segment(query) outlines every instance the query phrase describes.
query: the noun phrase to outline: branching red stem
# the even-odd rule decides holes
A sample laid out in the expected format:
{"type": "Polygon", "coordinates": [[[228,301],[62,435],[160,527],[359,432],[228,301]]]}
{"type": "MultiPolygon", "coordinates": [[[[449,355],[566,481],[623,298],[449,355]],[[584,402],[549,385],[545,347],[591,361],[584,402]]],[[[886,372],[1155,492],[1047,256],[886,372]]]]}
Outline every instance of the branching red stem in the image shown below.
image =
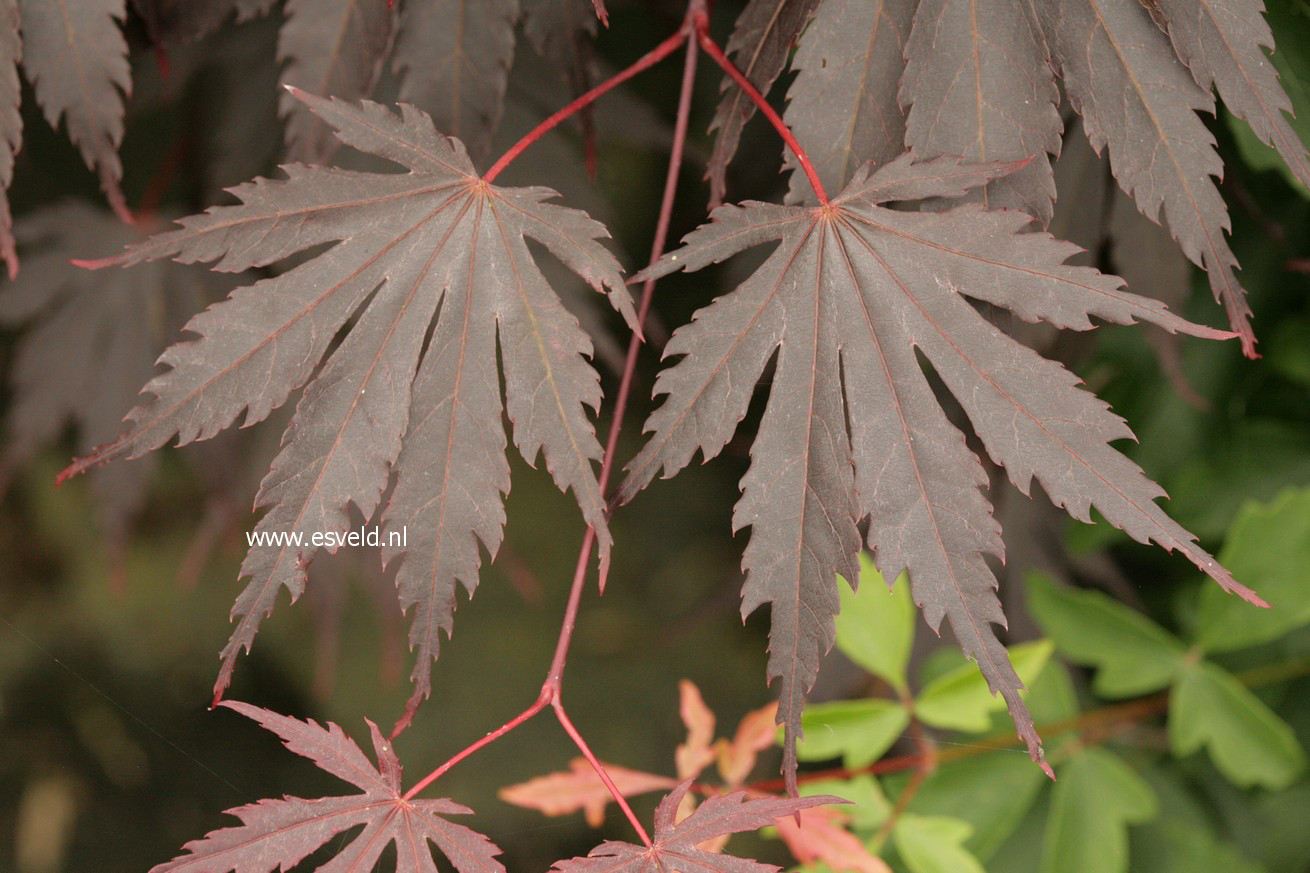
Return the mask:
{"type": "MultiPolygon", "coordinates": [[[[453,756],[410,789],[404,797],[412,798],[458,763],[532,718],[549,704],[563,728],[595,770],[645,845],[652,845],[650,837],[620,791],[567,715],[561,696],[563,674],[596,537],[594,528],[589,526],[583,538],[554,656],[539,695],[532,705],[518,715],[453,756]]],[[[667,242],[677,182],[683,160],[697,60],[696,43],[689,39],[694,19],[704,15],[705,0],[692,0],[684,27],[635,64],[551,116],[506,153],[483,178],[489,182],[524,149],[545,132],[617,84],[657,62],[685,43],[687,51],[667,174],[649,264],[657,262],[667,242]]],[[[617,393],[598,482],[604,495],[614,468],[622,422],[635,378],[636,362],[642,343],[640,331],[631,337],[617,393]]],[[[638,332],[649,315],[656,279],[645,281],[638,309],[638,332]]],[[[605,574],[602,570],[600,586],[603,592],[605,574]]]]}
{"type": "Polygon", "coordinates": [[[484,181],[490,183],[520,154],[547,132],[615,87],[654,65],[677,50],[690,36],[690,24],[684,24],[678,31],[630,66],[583,94],[539,124],[502,155],[482,177],[484,181]]]}
{"type": "Polygon", "coordinates": [[[777,112],[768,103],[760,92],[726,55],[722,49],[709,34],[709,17],[703,12],[694,16],[695,33],[700,46],[736,83],[769,121],[793,153],[813,188],[820,204],[827,206],[829,199],[813,166],[805,152],[777,112]]]}

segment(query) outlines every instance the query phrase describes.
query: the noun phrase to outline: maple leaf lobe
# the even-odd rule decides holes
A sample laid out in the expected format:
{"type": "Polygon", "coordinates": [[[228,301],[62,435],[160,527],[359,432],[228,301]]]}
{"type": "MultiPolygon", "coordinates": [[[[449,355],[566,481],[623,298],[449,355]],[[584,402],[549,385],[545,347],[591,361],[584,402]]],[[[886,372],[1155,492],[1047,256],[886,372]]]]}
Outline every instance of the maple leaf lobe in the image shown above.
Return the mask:
{"type": "MultiPolygon", "coordinates": [[[[397,114],[377,104],[318,98],[290,85],[286,92],[335,129],[342,143],[400,164],[408,173],[372,173],[290,164],[284,180],[260,179],[231,189],[240,204],[215,208],[95,266],[125,265],[167,257],[233,271],[275,263],[309,248],[331,246],[282,274],[242,288],[186,325],[197,338],[171,347],[160,360],[170,369],[150,381],[123,437],[69,467],[64,477],[112,459],[137,457],[175,439],[181,444],[210,437],[244,415],[244,425],[256,423],[307,382],[279,454],[261,487],[257,503],[268,510],[255,529],[256,536],[348,530],[351,506],[370,519],[393,478],[396,486],[381,519],[384,528],[409,527],[406,547],[386,550],[384,559],[403,558],[397,581],[402,605],[413,613],[410,641],[419,654],[408,715],[425,695],[441,629],[450,632],[456,583],[475,587],[482,546],[494,554],[503,524],[502,494],[509,488],[501,410],[511,420],[515,444],[531,464],[539,454],[560,489],[572,491],[588,524],[596,526],[602,562],[611,543],[593,467],[602,454],[586,410],[600,404],[599,377],[586,361],[593,346],[545,280],[525,240],[531,238],[610,300],[632,324],[637,319],[617,262],[598,241],[608,233],[584,213],[548,202],[558,194],[546,188],[500,188],[479,179],[460,141],[439,134],[426,113],[402,103],[397,114]],[[329,343],[347,323],[350,328],[329,355],[329,343]]],[[[241,568],[249,583],[233,608],[238,624],[224,652],[215,694],[226,688],[237,654],[248,648],[282,588],[298,598],[316,547],[286,541],[252,547],[241,568]]]]}
{"type": "Polygon", "coordinates": [[[925,359],[961,404],[991,457],[1025,493],[1035,476],[1055,503],[1085,521],[1093,505],[1132,536],[1180,550],[1228,589],[1247,593],[1152,502],[1163,493],[1108,443],[1132,432],[1066,370],[1016,343],[985,320],[966,297],[1007,308],[1022,318],[1085,331],[1094,317],[1120,323],[1149,321],[1167,329],[1211,338],[1225,334],[1178,318],[1158,302],[1126,292],[1118,278],[1063,263],[1077,248],[1042,233],[1022,233],[1029,218],[1016,212],[986,212],[974,203],[939,213],[887,210],[884,201],[960,196],[1026,164],[972,165],[947,157],[917,163],[906,155],[874,171],[865,166],[827,207],[807,208],[754,203],[721,207],[676,250],[637,278],[703,267],[767,242],[776,246],[759,269],[736,290],[717,299],[673,335],[664,353],[682,359],[659,374],[653,392],[667,398],[647,421],[648,443],[630,464],[617,496],[626,502],[661,472],[667,478],[687,464],[696,451],[712,458],[735,432],[768,362],[777,357],[771,388],[733,525],[753,529],[744,557],[743,612],[771,603],[769,677],[781,679],[779,718],[786,731],[784,773],[792,779],[803,698],[834,635],[837,574],[857,580],[858,522],[869,519],[868,544],[885,579],[909,570],[915,600],[934,629],[947,617],[963,648],[1006,701],[1035,761],[1042,761],[1040,743],[1019,692],[1023,688],[992,626],[1005,624],[993,576],[982,556],[1004,554],[999,527],[983,494],[988,478],[958,429],[946,418],[919,361],[925,359]]]}

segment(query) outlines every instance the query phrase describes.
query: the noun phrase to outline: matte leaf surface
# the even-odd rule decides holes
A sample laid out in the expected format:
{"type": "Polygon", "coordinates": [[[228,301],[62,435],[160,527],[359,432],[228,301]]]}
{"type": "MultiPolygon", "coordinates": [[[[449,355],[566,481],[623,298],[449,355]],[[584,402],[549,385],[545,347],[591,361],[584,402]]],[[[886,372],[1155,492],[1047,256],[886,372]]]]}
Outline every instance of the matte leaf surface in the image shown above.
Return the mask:
{"type": "MultiPolygon", "coordinates": [[[[864,162],[884,164],[905,150],[905,119],[892,84],[900,81],[904,68],[903,53],[915,7],[915,0],[827,0],[821,3],[801,38],[791,67],[798,73],[789,91],[784,121],[792,129],[828,192],[840,190],[864,162]]],[[[783,158],[792,172],[787,203],[815,203],[810,184],[789,149],[783,158]]]]}
{"type": "MultiPolygon", "coordinates": [[[[751,0],[738,19],[726,45],[727,52],[738,68],[760,92],[766,94],[787,65],[791,50],[820,0],[751,0]]],[[[720,88],[723,93],[710,126],[710,132],[718,131],[705,175],[710,183],[712,206],[722,203],[726,190],[726,171],[737,150],[742,130],[756,111],[755,103],[726,75],[720,88]]]]}
{"type": "Polygon", "coordinates": [[[1160,8],[1168,22],[1168,33],[1179,56],[1203,89],[1216,88],[1224,103],[1234,114],[1248,122],[1258,138],[1276,149],[1296,179],[1310,188],[1310,156],[1304,143],[1288,121],[1292,106],[1264,49],[1274,47],[1273,35],[1264,18],[1264,4],[1259,0],[1158,0],[1160,8]]]}
{"type": "Polygon", "coordinates": [[[342,534],[351,527],[350,505],[370,519],[395,470],[396,484],[383,520],[388,531],[404,529],[403,545],[389,544],[383,560],[403,559],[397,581],[403,608],[414,608],[410,644],[419,651],[408,718],[426,693],[441,630],[450,631],[457,581],[472,591],[478,579],[479,542],[494,554],[505,518],[500,495],[509,488],[497,361],[498,340],[507,412],[520,453],[531,463],[541,451],[558,486],[573,491],[588,523],[597,526],[603,571],[611,541],[592,464],[602,453],[585,409],[599,402],[598,377],[584,359],[592,346],[543,278],[525,241],[532,237],[595,288],[604,288],[632,323],[631,301],[613,257],[595,241],[606,232],[582,213],[545,202],[555,194],[545,188],[500,189],[478,179],[460,143],[438,134],[424,114],[404,105],[400,117],[377,104],[330,101],[295,92],[350,145],[406,166],[408,173],[377,174],[290,165],[286,181],[259,180],[233,190],[242,203],[183,220],[182,227],[92,266],[124,265],[168,257],[188,262],[213,261],[225,272],[274,263],[301,251],[338,243],[277,277],[243,288],[187,325],[199,338],[172,347],[160,360],[170,368],[148,384],[126,434],[64,471],[69,476],[114,458],[137,457],[176,438],[180,444],[211,437],[245,412],[245,424],[256,423],[312,377],[257,501],[269,509],[254,533],[284,539],[252,547],[241,569],[251,581],[233,609],[240,621],[225,651],[217,692],[226,687],[239,649],[247,648],[283,586],[296,598],[303,591],[306,566],[321,545],[310,534],[342,534]],[[354,317],[350,330],[320,368],[333,337],[354,317]]]}
{"type": "Polygon", "coordinates": [[[1184,672],[1171,697],[1169,720],[1170,743],[1175,754],[1184,756],[1206,747],[1219,770],[1234,784],[1246,788],[1257,786],[1273,790],[1283,789],[1295,781],[1306,765],[1305,755],[1291,727],[1229,673],[1208,662],[1199,662],[1184,672]]]}
{"type": "Polygon", "coordinates": [[[1045,577],[1034,575],[1028,581],[1028,604],[1033,618],[1064,655],[1076,663],[1094,665],[1099,669],[1093,686],[1100,695],[1113,698],[1138,696],[1167,687],[1184,667],[1186,648],[1180,641],[1143,615],[1099,592],[1061,589],[1045,577]]]}
{"type": "Polygon", "coordinates": [[[1041,870],[1045,873],[1065,873],[1076,870],[1080,873],[1128,873],[1127,825],[1150,821],[1158,814],[1158,801],[1149,784],[1117,756],[1100,748],[1087,748],[1061,768],[1047,823],[1041,870]]]}
{"type": "Polygon", "coordinates": [[[123,95],[131,92],[131,80],[127,45],[119,26],[125,14],[125,0],[19,0],[24,69],[47,121],[57,129],[62,119],[70,139],[79,149],[87,165],[97,171],[103,189],[113,210],[130,221],[120,185],[123,168],[116,152],[123,135],[123,95]]]}
{"type": "Polygon", "coordinates": [[[972,834],[973,829],[968,823],[948,817],[932,817],[906,813],[899,819],[893,833],[895,845],[911,873],[984,873],[981,863],[962,845],[972,834]]]}
{"type": "Polygon", "coordinates": [[[514,27],[519,13],[519,0],[438,0],[432,2],[402,4],[398,32],[392,64],[401,79],[399,99],[429,112],[439,130],[463,140],[475,162],[484,158],[490,148],[492,135],[500,119],[515,45],[514,27]]]}
{"type": "Polygon", "coordinates": [[[305,799],[293,797],[267,799],[227,811],[243,821],[240,826],[221,829],[185,845],[187,853],[153,868],[151,873],[190,871],[194,873],[271,873],[288,870],[340,834],[363,825],[363,830],[348,843],[336,842],[337,854],[319,869],[325,873],[373,870],[385,851],[394,844],[397,873],[437,873],[430,845],[434,843],[459,873],[503,873],[505,868],[494,858],[501,851],[483,835],[444,818],[472,811],[448,799],[407,799],[402,796],[401,762],[373,723],[369,723],[377,765],[337,725],[329,722],[326,728],[311,720],[302,721],[243,703],[223,703],[279,736],[288,749],[311,760],[321,769],[363,790],[361,794],[305,799]]]}
{"type": "Polygon", "coordinates": [[[1097,153],[1108,146],[1113,171],[1122,188],[1134,198],[1141,213],[1154,220],[1165,219],[1174,237],[1190,260],[1206,269],[1215,298],[1225,306],[1232,329],[1240,334],[1245,352],[1254,356],[1254,334],[1249,323],[1250,310],[1235,274],[1238,264],[1224,236],[1231,226],[1226,206],[1214,181],[1224,170],[1211,135],[1196,112],[1214,112],[1214,97],[1197,85],[1139,0],[1055,0],[1039,4],[1047,37],[1073,107],[1082,115],[1086,133],[1097,153]]]}
{"type": "Polygon", "coordinates": [[[748,248],[777,243],[765,263],[735,291],[719,298],[674,335],[664,351],[684,358],[660,374],[654,391],[668,398],[646,423],[653,436],[632,463],[618,496],[627,501],[661,472],[671,477],[700,450],[707,459],[718,453],[733,434],[770,359],[778,360],[733,527],[753,527],[745,556],[744,614],[767,602],[773,606],[768,675],[781,679],[779,721],[788,727],[784,771],[792,773],[803,696],[814,681],[820,655],[832,645],[838,600],[834,573],[856,580],[860,520],[869,518],[868,542],[884,579],[909,569],[913,597],[934,629],[947,617],[966,654],[977,660],[993,692],[1003,695],[1034,758],[1041,758],[1040,744],[1019,695],[1020,683],[992,626],[1004,621],[983,553],[1002,555],[1000,532],[982,492],[987,477],[958,430],[948,421],[919,362],[922,355],[962,406],[990,455],[1025,494],[1035,476],[1053,501],[1084,521],[1093,507],[1136,539],[1180,550],[1229,589],[1253,598],[1153,502],[1163,492],[1108,444],[1132,433],[1070,374],[1004,335],[979,314],[968,298],[1008,308],[1024,319],[1088,330],[1091,316],[1122,323],[1142,320],[1200,336],[1225,336],[1172,315],[1160,303],[1122,291],[1117,278],[1062,263],[1075,249],[1043,234],[1020,233],[1027,217],[966,206],[943,213],[908,213],[879,206],[885,201],[959,195],[1015,168],[940,159],[919,164],[903,157],[871,173],[861,171],[828,208],[783,207],[758,203],[722,208],[647,274],[700,269],[748,248]]]}
{"type": "Polygon", "coordinates": [[[1059,96],[1040,29],[1027,2],[988,3],[981,0],[921,0],[915,11],[913,29],[906,47],[907,65],[900,86],[900,102],[908,109],[906,142],[920,159],[952,155],[973,162],[1032,160],[1023,168],[971,191],[968,197],[990,208],[1012,208],[1037,218],[1044,228],[1051,220],[1056,187],[1048,155],[1060,153],[1062,123],[1057,112],[1059,96]]]}
{"type": "MultiPolygon", "coordinates": [[[[370,95],[394,36],[396,12],[391,3],[368,0],[287,0],[286,19],[279,34],[278,60],[285,65],[281,81],[313,94],[355,101],[370,95]]],[[[325,160],[337,143],[330,128],[289,91],[282,95],[280,110],[285,118],[288,156],[291,160],[315,162],[325,160]]]]}
{"type": "Polygon", "coordinates": [[[713,796],[701,803],[692,814],[679,823],[675,823],[676,810],[691,784],[690,780],[681,784],[662,800],[655,812],[655,828],[651,847],[616,841],[606,842],[592,850],[587,857],[557,862],[551,870],[561,873],[647,873],[658,870],[675,870],[681,873],[775,873],[777,867],[750,860],[705,851],[697,847],[700,843],[720,835],[757,830],[806,808],[844,802],[839,798],[827,796],[792,798],[764,797],[748,798],[744,792],[713,796]]]}

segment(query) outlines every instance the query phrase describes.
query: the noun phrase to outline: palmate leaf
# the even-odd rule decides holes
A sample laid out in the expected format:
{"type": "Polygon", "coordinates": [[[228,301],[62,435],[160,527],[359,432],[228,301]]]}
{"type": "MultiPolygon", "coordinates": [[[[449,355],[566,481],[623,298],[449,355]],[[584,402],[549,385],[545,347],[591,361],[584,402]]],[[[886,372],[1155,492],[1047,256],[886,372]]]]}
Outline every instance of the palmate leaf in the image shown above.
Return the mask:
{"type": "Polygon", "coordinates": [[[924,357],[964,409],[990,456],[1025,494],[1035,476],[1054,503],[1086,522],[1092,507],[1136,539],[1180,550],[1227,589],[1258,601],[1153,502],[1163,491],[1109,444],[1132,434],[1104,403],[1078,388],[1077,378],[1001,333],[975,310],[968,298],[1006,308],[1024,319],[1085,331],[1092,316],[1121,324],[1140,320],[1205,338],[1231,335],[1182,320],[1158,302],[1122,291],[1120,279],[1062,263],[1077,250],[1042,233],[1019,233],[1029,218],[1014,212],[986,212],[973,203],[940,214],[893,211],[877,205],[885,201],[957,196],[1016,167],[965,165],[949,157],[916,164],[906,157],[856,177],[828,207],[804,208],[755,203],[724,207],[645,275],[699,269],[757,245],[779,243],[757,272],[732,293],[720,297],[672,337],[665,354],[685,357],[659,375],[654,392],[668,398],[646,423],[653,436],[628,468],[618,499],[629,500],[660,472],[671,477],[699,450],[708,458],[718,453],[733,434],[770,359],[778,355],[769,397],[734,516],[734,528],[753,527],[742,565],[747,572],[742,612],[772,603],[769,676],[781,679],[779,719],[786,729],[784,773],[793,776],[803,697],[833,639],[838,597],[834,574],[857,580],[860,520],[869,517],[868,541],[883,579],[909,569],[914,599],[934,629],[947,617],[965,652],[977,661],[992,690],[1003,695],[1034,758],[1041,758],[1039,741],[1019,694],[1020,682],[991,626],[1005,622],[983,554],[1003,555],[1000,530],[982,493],[987,476],[943,411],[915,353],[924,357]]]}
{"type": "MultiPolygon", "coordinates": [[[[189,315],[213,298],[204,284],[210,277],[170,263],[155,264],[132,274],[98,276],[70,265],[70,256],[84,251],[89,242],[110,252],[146,238],[149,228],[124,224],[108,210],[69,200],[21,216],[15,232],[24,256],[24,269],[16,279],[0,288],[0,326],[28,326],[13,354],[8,379],[11,392],[5,420],[7,439],[0,466],[16,470],[39,450],[55,442],[70,423],[76,428],[78,450],[87,451],[120,433],[123,413],[154,370],[154,361],[189,315]]],[[[140,463],[97,470],[90,480],[104,530],[111,546],[118,546],[144,503],[154,464],[140,463]]]]}
{"type": "MultiPolygon", "coordinates": [[[[174,346],[160,358],[170,369],[149,383],[124,435],[66,469],[64,477],[113,459],[137,457],[177,438],[180,445],[215,435],[244,412],[246,426],[261,420],[312,376],[339,330],[354,317],[353,325],[305,391],[256,502],[269,509],[255,535],[347,531],[350,504],[371,518],[395,468],[397,481],[383,520],[388,529],[407,527],[406,547],[385,549],[384,560],[402,559],[397,582],[403,607],[415,609],[410,645],[418,650],[414,691],[404,721],[426,695],[441,630],[450,632],[457,580],[472,592],[480,565],[479,542],[495,555],[504,521],[502,493],[509,489],[496,351],[499,338],[508,414],[520,452],[531,464],[541,451],[559,488],[572,489],[587,522],[597,527],[603,573],[611,541],[592,464],[602,453],[584,409],[599,402],[598,376],[584,360],[592,346],[543,278],[524,240],[533,238],[596,289],[608,288],[613,302],[633,324],[635,317],[615,259],[596,241],[606,230],[580,212],[544,202],[556,194],[544,188],[500,188],[481,182],[459,142],[438,134],[425,114],[402,104],[400,117],[376,104],[321,99],[296,91],[295,95],[335,128],[342,142],[409,168],[408,174],[375,174],[290,164],[286,181],[257,180],[232,190],[243,203],[216,208],[96,266],[123,265],[170,257],[186,262],[216,261],[218,270],[233,271],[275,263],[307,249],[338,243],[275,278],[245,287],[188,323],[199,339],[174,346]]],[[[249,646],[282,587],[298,598],[316,548],[308,541],[253,546],[241,568],[252,579],[232,610],[240,620],[224,653],[216,693],[226,688],[238,651],[249,646]]]]}
{"type": "Polygon", "coordinates": [[[655,831],[650,846],[610,840],[593,849],[587,857],[557,862],[551,869],[557,873],[648,873],[665,870],[683,873],[776,873],[777,867],[752,860],[710,852],[697,848],[699,844],[718,836],[756,830],[807,808],[845,802],[838,797],[820,796],[793,798],[765,797],[748,798],[745,792],[740,791],[708,798],[681,822],[675,824],[676,812],[692,782],[687,779],[661,801],[655,812],[655,831]]]}
{"type": "Polygon", "coordinates": [[[505,868],[494,858],[501,850],[484,836],[442,816],[468,814],[473,811],[448,799],[406,799],[402,794],[401,765],[394,751],[372,722],[368,723],[378,763],[376,767],[338,725],[329,722],[326,728],[311,720],[301,721],[241,702],[222,703],[278,735],[289,750],[310,759],[321,769],[363,790],[362,794],[306,799],[291,797],[268,799],[229,810],[243,825],[221,829],[184,846],[188,853],[153,868],[151,873],[229,873],[272,873],[289,870],[337,835],[363,824],[364,830],[340,848],[333,859],[317,869],[323,873],[373,870],[385,850],[394,843],[396,852],[396,873],[435,873],[437,869],[428,843],[435,844],[459,873],[503,873],[505,868]]]}

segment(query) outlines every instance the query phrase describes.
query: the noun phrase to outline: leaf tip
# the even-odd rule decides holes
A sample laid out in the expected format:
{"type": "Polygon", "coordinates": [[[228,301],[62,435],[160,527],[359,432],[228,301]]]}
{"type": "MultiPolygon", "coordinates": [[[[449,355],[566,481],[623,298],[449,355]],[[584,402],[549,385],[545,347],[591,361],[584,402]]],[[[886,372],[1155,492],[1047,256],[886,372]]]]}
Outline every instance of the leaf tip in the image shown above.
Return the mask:
{"type": "Polygon", "coordinates": [[[95,271],[114,265],[118,263],[118,257],[108,257],[96,259],[81,259],[77,258],[69,259],[68,263],[82,269],[95,271]]]}

